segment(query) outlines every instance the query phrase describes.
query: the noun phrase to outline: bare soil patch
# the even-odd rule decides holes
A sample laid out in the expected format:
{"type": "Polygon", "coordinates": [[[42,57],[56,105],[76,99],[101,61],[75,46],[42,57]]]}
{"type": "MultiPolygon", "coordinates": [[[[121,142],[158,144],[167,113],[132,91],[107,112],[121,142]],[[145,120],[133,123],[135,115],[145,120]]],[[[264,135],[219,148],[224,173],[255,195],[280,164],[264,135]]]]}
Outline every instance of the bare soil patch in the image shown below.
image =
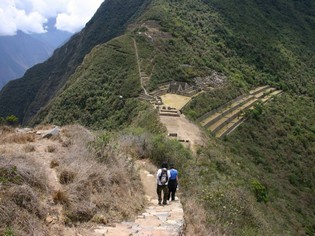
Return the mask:
{"type": "MultiPolygon", "coordinates": [[[[189,147],[192,151],[196,151],[198,146],[203,146],[206,139],[206,136],[202,130],[197,125],[190,121],[181,113],[179,117],[167,116],[160,116],[160,120],[166,128],[169,134],[175,134],[176,139],[180,140],[185,146],[189,147]]],[[[175,108],[179,110],[187,104],[191,99],[191,97],[187,97],[175,94],[166,94],[161,97],[164,105],[170,107],[175,108]]]]}

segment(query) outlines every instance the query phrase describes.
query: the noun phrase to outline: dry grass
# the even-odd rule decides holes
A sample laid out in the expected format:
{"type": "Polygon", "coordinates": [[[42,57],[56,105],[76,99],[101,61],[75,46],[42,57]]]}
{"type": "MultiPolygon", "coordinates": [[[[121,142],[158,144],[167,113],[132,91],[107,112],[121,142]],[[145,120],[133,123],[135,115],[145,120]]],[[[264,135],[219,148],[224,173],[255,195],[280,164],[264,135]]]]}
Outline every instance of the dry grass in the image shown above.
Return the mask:
{"type": "MultiPolygon", "coordinates": [[[[63,186],[63,192],[66,193],[69,204],[65,204],[60,201],[63,205],[68,225],[77,222],[81,222],[94,221],[102,215],[102,222],[108,222],[119,221],[133,217],[138,211],[142,209],[145,201],[143,194],[139,189],[141,185],[139,176],[134,169],[133,163],[127,160],[126,156],[120,155],[120,150],[110,151],[104,149],[100,151],[107,159],[99,158],[87,145],[94,140],[94,136],[88,131],[78,126],[69,126],[64,128],[62,133],[70,140],[72,144],[69,148],[69,155],[59,161],[59,179],[63,186]],[[98,161],[101,159],[103,162],[98,161]]],[[[62,199],[63,194],[61,194],[55,199],[62,199]]]]}
{"type": "Polygon", "coordinates": [[[49,145],[47,148],[47,152],[51,153],[55,152],[57,148],[55,147],[57,146],[49,145]]]}
{"type": "Polygon", "coordinates": [[[31,214],[33,214],[39,217],[39,218],[43,218],[45,214],[38,197],[36,193],[30,186],[26,185],[21,185],[23,186],[15,186],[9,189],[8,194],[9,199],[13,202],[19,207],[26,210],[27,211],[31,214]]]}
{"type": "Polygon", "coordinates": [[[14,133],[15,129],[13,127],[9,126],[0,126],[0,134],[2,135],[10,133],[14,133]]]}
{"type": "MultiPolygon", "coordinates": [[[[36,158],[37,153],[40,149],[37,145],[44,147],[43,143],[39,145],[40,139],[36,140],[34,154],[22,157],[13,157],[9,159],[0,156],[0,180],[3,188],[0,189],[0,234],[6,231],[9,224],[15,235],[57,235],[50,224],[46,224],[45,220],[48,213],[59,214],[57,217],[60,228],[65,223],[72,226],[82,222],[89,224],[94,222],[111,223],[133,218],[144,208],[145,197],[140,188],[141,184],[139,174],[135,169],[133,161],[128,160],[126,153],[120,148],[108,150],[104,149],[98,149],[98,157],[89,144],[95,140],[91,132],[79,126],[69,126],[63,128],[59,138],[63,140],[69,140],[70,145],[54,155],[54,160],[48,152],[44,159],[39,152],[40,158],[36,158]],[[60,182],[53,182],[58,175],[60,182]],[[106,156],[106,158],[99,157],[106,156]]],[[[49,142],[55,142],[57,148],[63,144],[57,140],[49,142]]],[[[5,137],[16,135],[13,133],[8,133],[5,137]]],[[[29,143],[24,146],[29,148],[29,143]]]]}
{"type": "Polygon", "coordinates": [[[19,133],[8,133],[4,135],[1,135],[0,140],[0,142],[4,143],[8,143],[25,144],[30,142],[34,142],[35,140],[36,135],[32,133],[33,134],[19,133]]]}
{"type": "Polygon", "coordinates": [[[111,165],[107,164],[102,164],[90,158],[79,157],[67,164],[67,168],[72,170],[75,174],[75,177],[68,181],[69,175],[67,171],[65,175],[67,185],[64,185],[66,190],[69,194],[70,206],[66,207],[66,216],[73,222],[77,222],[88,221],[93,218],[95,214],[101,214],[111,221],[120,221],[131,217],[143,207],[144,200],[140,194],[138,186],[142,183],[136,181],[140,181],[134,173],[129,169],[124,160],[116,160],[113,158],[111,165]],[[132,177],[136,180],[132,181],[131,177],[132,177]]]}
{"type": "Polygon", "coordinates": [[[33,152],[35,151],[35,146],[30,144],[26,144],[23,148],[26,153],[33,152]]]}
{"type": "Polygon", "coordinates": [[[56,126],[49,124],[41,124],[37,125],[34,129],[37,130],[49,130],[54,128],[56,126]]]}
{"type": "Polygon", "coordinates": [[[52,160],[50,164],[50,168],[54,168],[59,166],[59,161],[55,160],[52,160]]]}
{"type": "Polygon", "coordinates": [[[0,171],[1,169],[0,182],[2,183],[2,187],[0,191],[0,232],[6,232],[9,225],[15,235],[47,235],[47,231],[46,227],[43,223],[43,220],[46,214],[46,209],[41,200],[41,197],[47,193],[46,188],[46,177],[44,172],[40,169],[36,167],[36,164],[22,157],[17,157],[13,158],[9,161],[0,156],[0,171]]]}
{"type": "Polygon", "coordinates": [[[188,201],[184,202],[185,214],[185,221],[190,223],[185,225],[185,231],[186,235],[205,236],[205,235],[210,236],[215,236],[226,235],[223,231],[223,230],[218,228],[214,226],[210,229],[207,227],[207,214],[204,207],[203,208],[201,203],[200,202],[196,202],[195,198],[193,198],[188,201]]]}
{"type": "Polygon", "coordinates": [[[65,205],[69,204],[69,199],[68,194],[64,191],[59,190],[53,193],[53,200],[55,204],[61,204],[65,205]]]}
{"type": "Polygon", "coordinates": [[[62,170],[64,171],[61,171],[59,179],[59,182],[62,184],[69,184],[73,182],[75,178],[75,174],[76,175],[73,171],[66,170],[62,170]]]}
{"type": "Polygon", "coordinates": [[[175,108],[179,110],[183,108],[191,99],[191,97],[188,97],[175,94],[168,94],[170,93],[161,96],[162,100],[165,105],[165,106],[169,106],[173,108],[175,108]]]}

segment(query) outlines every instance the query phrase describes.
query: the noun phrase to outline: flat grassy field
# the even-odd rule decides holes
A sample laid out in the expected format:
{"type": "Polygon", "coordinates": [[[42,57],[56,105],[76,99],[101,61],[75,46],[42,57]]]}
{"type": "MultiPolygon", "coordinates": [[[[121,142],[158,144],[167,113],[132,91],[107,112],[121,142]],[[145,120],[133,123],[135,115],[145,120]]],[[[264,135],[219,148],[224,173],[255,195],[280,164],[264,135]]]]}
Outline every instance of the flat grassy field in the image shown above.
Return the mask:
{"type": "Polygon", "coordinates": [[[175,108],[179,110],[185,106],[191,99],[191,97],[188,97],[175,94],[171,94],[167,93],[167,94],[161,96],[163,103],[168,106],[175,108]]]}

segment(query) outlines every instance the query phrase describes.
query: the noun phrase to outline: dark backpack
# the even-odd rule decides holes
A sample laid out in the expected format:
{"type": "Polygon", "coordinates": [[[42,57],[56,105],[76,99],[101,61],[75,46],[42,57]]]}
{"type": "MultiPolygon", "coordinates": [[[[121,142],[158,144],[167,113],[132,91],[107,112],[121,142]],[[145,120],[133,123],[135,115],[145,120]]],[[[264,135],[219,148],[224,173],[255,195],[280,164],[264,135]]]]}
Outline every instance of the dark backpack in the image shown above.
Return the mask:
{"type": "Polygon", "coordinates": [[[160,176],[160,181],[162,185],[166,185],[168,181],[168,176],[167,169],[165,168],[163,168],[160,176]]]}

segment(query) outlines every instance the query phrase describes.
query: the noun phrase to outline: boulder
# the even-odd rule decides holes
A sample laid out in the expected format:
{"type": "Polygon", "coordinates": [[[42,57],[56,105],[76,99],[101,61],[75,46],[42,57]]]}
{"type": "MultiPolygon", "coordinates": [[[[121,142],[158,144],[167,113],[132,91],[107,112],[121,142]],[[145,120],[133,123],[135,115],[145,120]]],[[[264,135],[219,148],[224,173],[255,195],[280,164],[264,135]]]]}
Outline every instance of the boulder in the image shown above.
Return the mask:
{"type": "Polygon", "coordinates": [[[59,127],[55,127],[55,128],[47,132],[42,135],[42,138],[49,138],[58,136],[59,132],[60,132],[60,128],[59,127]]]}

